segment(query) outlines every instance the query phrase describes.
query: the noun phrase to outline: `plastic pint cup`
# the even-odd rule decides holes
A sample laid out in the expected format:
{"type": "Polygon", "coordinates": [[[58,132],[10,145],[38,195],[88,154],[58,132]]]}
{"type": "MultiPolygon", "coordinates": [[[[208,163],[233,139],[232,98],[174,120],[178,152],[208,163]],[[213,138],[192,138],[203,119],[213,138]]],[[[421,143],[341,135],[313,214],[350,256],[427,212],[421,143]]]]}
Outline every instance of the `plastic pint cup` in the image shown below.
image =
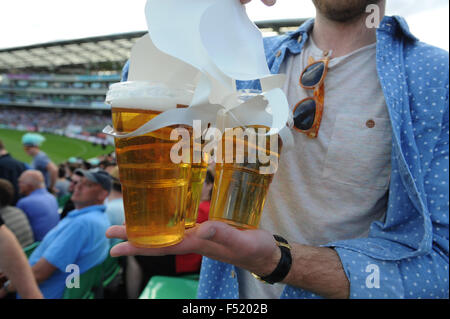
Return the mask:
{"type": "MultiPolygon", "coordinates": [[[[191,162],[191,178],[188,189],[187,199],[186,206],[185,227],[188,228],[195,227],[198,215],[198,210],[201,197],[202,188],[206,177],[206,173],[208,165],[208,154],[200,154],[196,157],[200,160],[191,162]]],[[[194,153],[196,148],[193,148],[194,153]]]]}
{"type": "MultiPolygon", "coordinates": [[[[115,138],[115,147],[120,179],[122,187],[126,226],[128,240],[134,245],[140,247],[161,247],[176,244],[184,238],[185,220],[186,199],[191,176],[191,166],[189,162],[173,163],[170,154],[172,147],[179,141],[170,139],[171,131],[180,127],[179,125],[166,127],[140,136],[125,138],[115,138]]],[[[135,130],[162,112],[169,109],[189,105],[193,94],[193,88],[187,87],[174,89],[158,83],[136,82],[123,82],[113,84],[108,92],[107,100],[111,105],[113,126],[118,132],[128,133],[135,130]]]]}
{"type": "Polygon", "coordinates": [[[222,150],[216,156],[215,180],[213,190],[209,215],[209,219],[225,222],[240,229],[254,229],[258,228],[269,187],[277,168],[282,144],[281,140],[277,134],[269,136],[265,134],[269,131],[268,127],[256,125],[236,127],[224,131],[218,147],[222,150]]]}

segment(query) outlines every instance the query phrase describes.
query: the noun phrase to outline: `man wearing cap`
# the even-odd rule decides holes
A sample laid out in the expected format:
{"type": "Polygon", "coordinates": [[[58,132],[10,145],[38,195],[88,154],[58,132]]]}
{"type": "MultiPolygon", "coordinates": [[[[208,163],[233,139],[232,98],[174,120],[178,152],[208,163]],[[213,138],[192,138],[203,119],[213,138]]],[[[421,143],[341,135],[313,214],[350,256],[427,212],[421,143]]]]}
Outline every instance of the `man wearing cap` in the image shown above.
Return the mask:
{"type": "Polygon", "coordinates": [[[45,298],[50,299],[57,299],[62,298],[66,287],[66,281],[70,275],[74,275],[74,268],[81,274],[104,261],[109,251],[109,240],[105,236],[105,232],[110,225],[103,203],[108,196],[111,189],[111,180],[109,174],[100,170],[76,170],[77,173],[82,175],[81,180],[76,185],[72,198],[75,208],[46,235],[41,243],[31,255],[29,261],[36,279],[45,298]]]}
{"type": "Polygon", "coordinates": [[[57,180],[58,176],[58,169],[56,165],[50,160],[46,153],[41,150],[40,149],[41,144],[45,141],[45,137],[39,134],[35,133],[26,133],[22,138],[22,142],[25,152],[30,156],[34,158],[31,164],[31,168],[41,171],[45,178],[45,182],[46,186],[49,191],[53,192],[54,186],[57,180]]]}

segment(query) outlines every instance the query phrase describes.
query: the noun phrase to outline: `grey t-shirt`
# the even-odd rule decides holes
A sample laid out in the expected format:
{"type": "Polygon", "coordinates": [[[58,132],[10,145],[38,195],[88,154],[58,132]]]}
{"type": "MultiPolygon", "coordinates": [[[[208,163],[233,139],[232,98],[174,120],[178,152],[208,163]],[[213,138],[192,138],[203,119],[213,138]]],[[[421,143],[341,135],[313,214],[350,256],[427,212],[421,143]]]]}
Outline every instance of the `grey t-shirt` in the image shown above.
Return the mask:
{"type": "MultiPolygon", "coordinates": [[[[318,137],[312,140],[303,134],[293,130],[295,147],[287,153],[282,151],[279,166],[269,190],[261,221],[260,228],[285,237],[290,242],[316,246],[329,243],[333,241],[367,236],[372,221],[383,219],[385,215],[390,172],[391,138],[392,133],[386,105],[376,71],[376,43],[359,49],[345,56],[331,59],[327,76],[325,80],[325,98],[323,115],[318,137]]],[[[301,72],[307,66],[309,55],[316,60],[323,58],[323,52],[317,48],[311,38],[300,55],[289,56],[280,73],[287,73],[287,80],[284,89],[292,109],[303,98],[313,95],[313,90],[306,90],[300,87],[298,83],[301,72]]],[[[248,271],[238,270],[240,298],[279,298],[285,285],[281,284],[269,285],[261,283],[252,277],[248,271]]]]}
{"type": "Polygon", "coordinates": [[[17,238],[20,244],[23,248],[30,245],[34,242],[34,237],[33,232],[27,217],[25,213],[20,209],[16,207],[10,206],[6,206],[0,209],[0,215],[3,220],[5,224],[14,234],[17,238]]]}

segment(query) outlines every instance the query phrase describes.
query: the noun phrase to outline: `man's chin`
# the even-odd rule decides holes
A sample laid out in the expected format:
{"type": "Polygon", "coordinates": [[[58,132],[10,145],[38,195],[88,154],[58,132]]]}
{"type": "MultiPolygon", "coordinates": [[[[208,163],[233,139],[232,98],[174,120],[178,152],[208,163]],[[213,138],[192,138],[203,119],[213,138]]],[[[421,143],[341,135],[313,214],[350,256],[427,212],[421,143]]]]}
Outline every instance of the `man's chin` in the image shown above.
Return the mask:
{"type": "Polygon", "coordinates": [[[79,200],[79,198],[75,196],[72,196],[71,199],[74,205],[75,206],[83,204],[83,202],[79,200]]]}
{"type": "Polygon", "coordinates": [[[359,19],[365,15],[367,6],[371,4],[376,4],[380,2],[379,0],[316,0],[312,0],[318,12],[329,20],[342,23],[354,21],[359,19]]]}

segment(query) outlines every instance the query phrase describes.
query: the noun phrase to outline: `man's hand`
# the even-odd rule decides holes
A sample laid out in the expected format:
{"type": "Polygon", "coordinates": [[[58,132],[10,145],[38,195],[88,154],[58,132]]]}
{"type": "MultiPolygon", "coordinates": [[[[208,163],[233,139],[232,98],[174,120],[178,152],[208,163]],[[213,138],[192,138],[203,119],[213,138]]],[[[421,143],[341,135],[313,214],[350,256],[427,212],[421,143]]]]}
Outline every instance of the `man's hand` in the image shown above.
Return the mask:
{"type": "MultiPolygon", "coordinates": [[[[272,234],[264,230],[250,230],[242,231],[221,222],[213,221],[207,221],[186,231],[183,241],[176,245],[160,248],[137,248],[127,242],[121,243],[113,247],[110,252],[111,256],[134,255],[159,256],[177,254],[195,253],[242,268],[261,276],[265,276],[271,274],[278,264],[282,254],[276,244],[272,234]]],[[[308,290],[326,298],[349,298],[349,283],[337,253],[332,248],[307,246],[290,242],[293,261],[291,270],[283,281],[283,283],[308,290]]],[[[106,237],[113,238],[127,239],[125,226],[111,226],[106,233],[106,237]]]]}
{"type": "MultiPolygon", "coordinates": [[[[276,2],[276,0],[261,0],[265,5],[270,6],[274,5],[276,2]]],[[[248,3],[252,0],[240,0],[241,3],[244,4],[248,3]]]]}
{"type": "MultiPolygon", "coordinates": [[[[264,230],[248,230],[244,231],[240,230],[221,222],[213,221],[207,221],[199,225],[186,231],[183,241],[178,244],[172,246],[159,248],[139,248],[135,247],[128,242],[121,243],[113,247],[110,252],[111,256],[136,255],[156,256],[177,254],[196,253],[213,259],[232,264],[255,273],[261,276],[269,275],[276,267],[281,256],[281,252],[277,246],[273,237],[270,233],[264,230]]],[[[107,238],[118,238],[127,240],[126,230],[125,226],[111,226],[106,233],[107,238]]]]}

